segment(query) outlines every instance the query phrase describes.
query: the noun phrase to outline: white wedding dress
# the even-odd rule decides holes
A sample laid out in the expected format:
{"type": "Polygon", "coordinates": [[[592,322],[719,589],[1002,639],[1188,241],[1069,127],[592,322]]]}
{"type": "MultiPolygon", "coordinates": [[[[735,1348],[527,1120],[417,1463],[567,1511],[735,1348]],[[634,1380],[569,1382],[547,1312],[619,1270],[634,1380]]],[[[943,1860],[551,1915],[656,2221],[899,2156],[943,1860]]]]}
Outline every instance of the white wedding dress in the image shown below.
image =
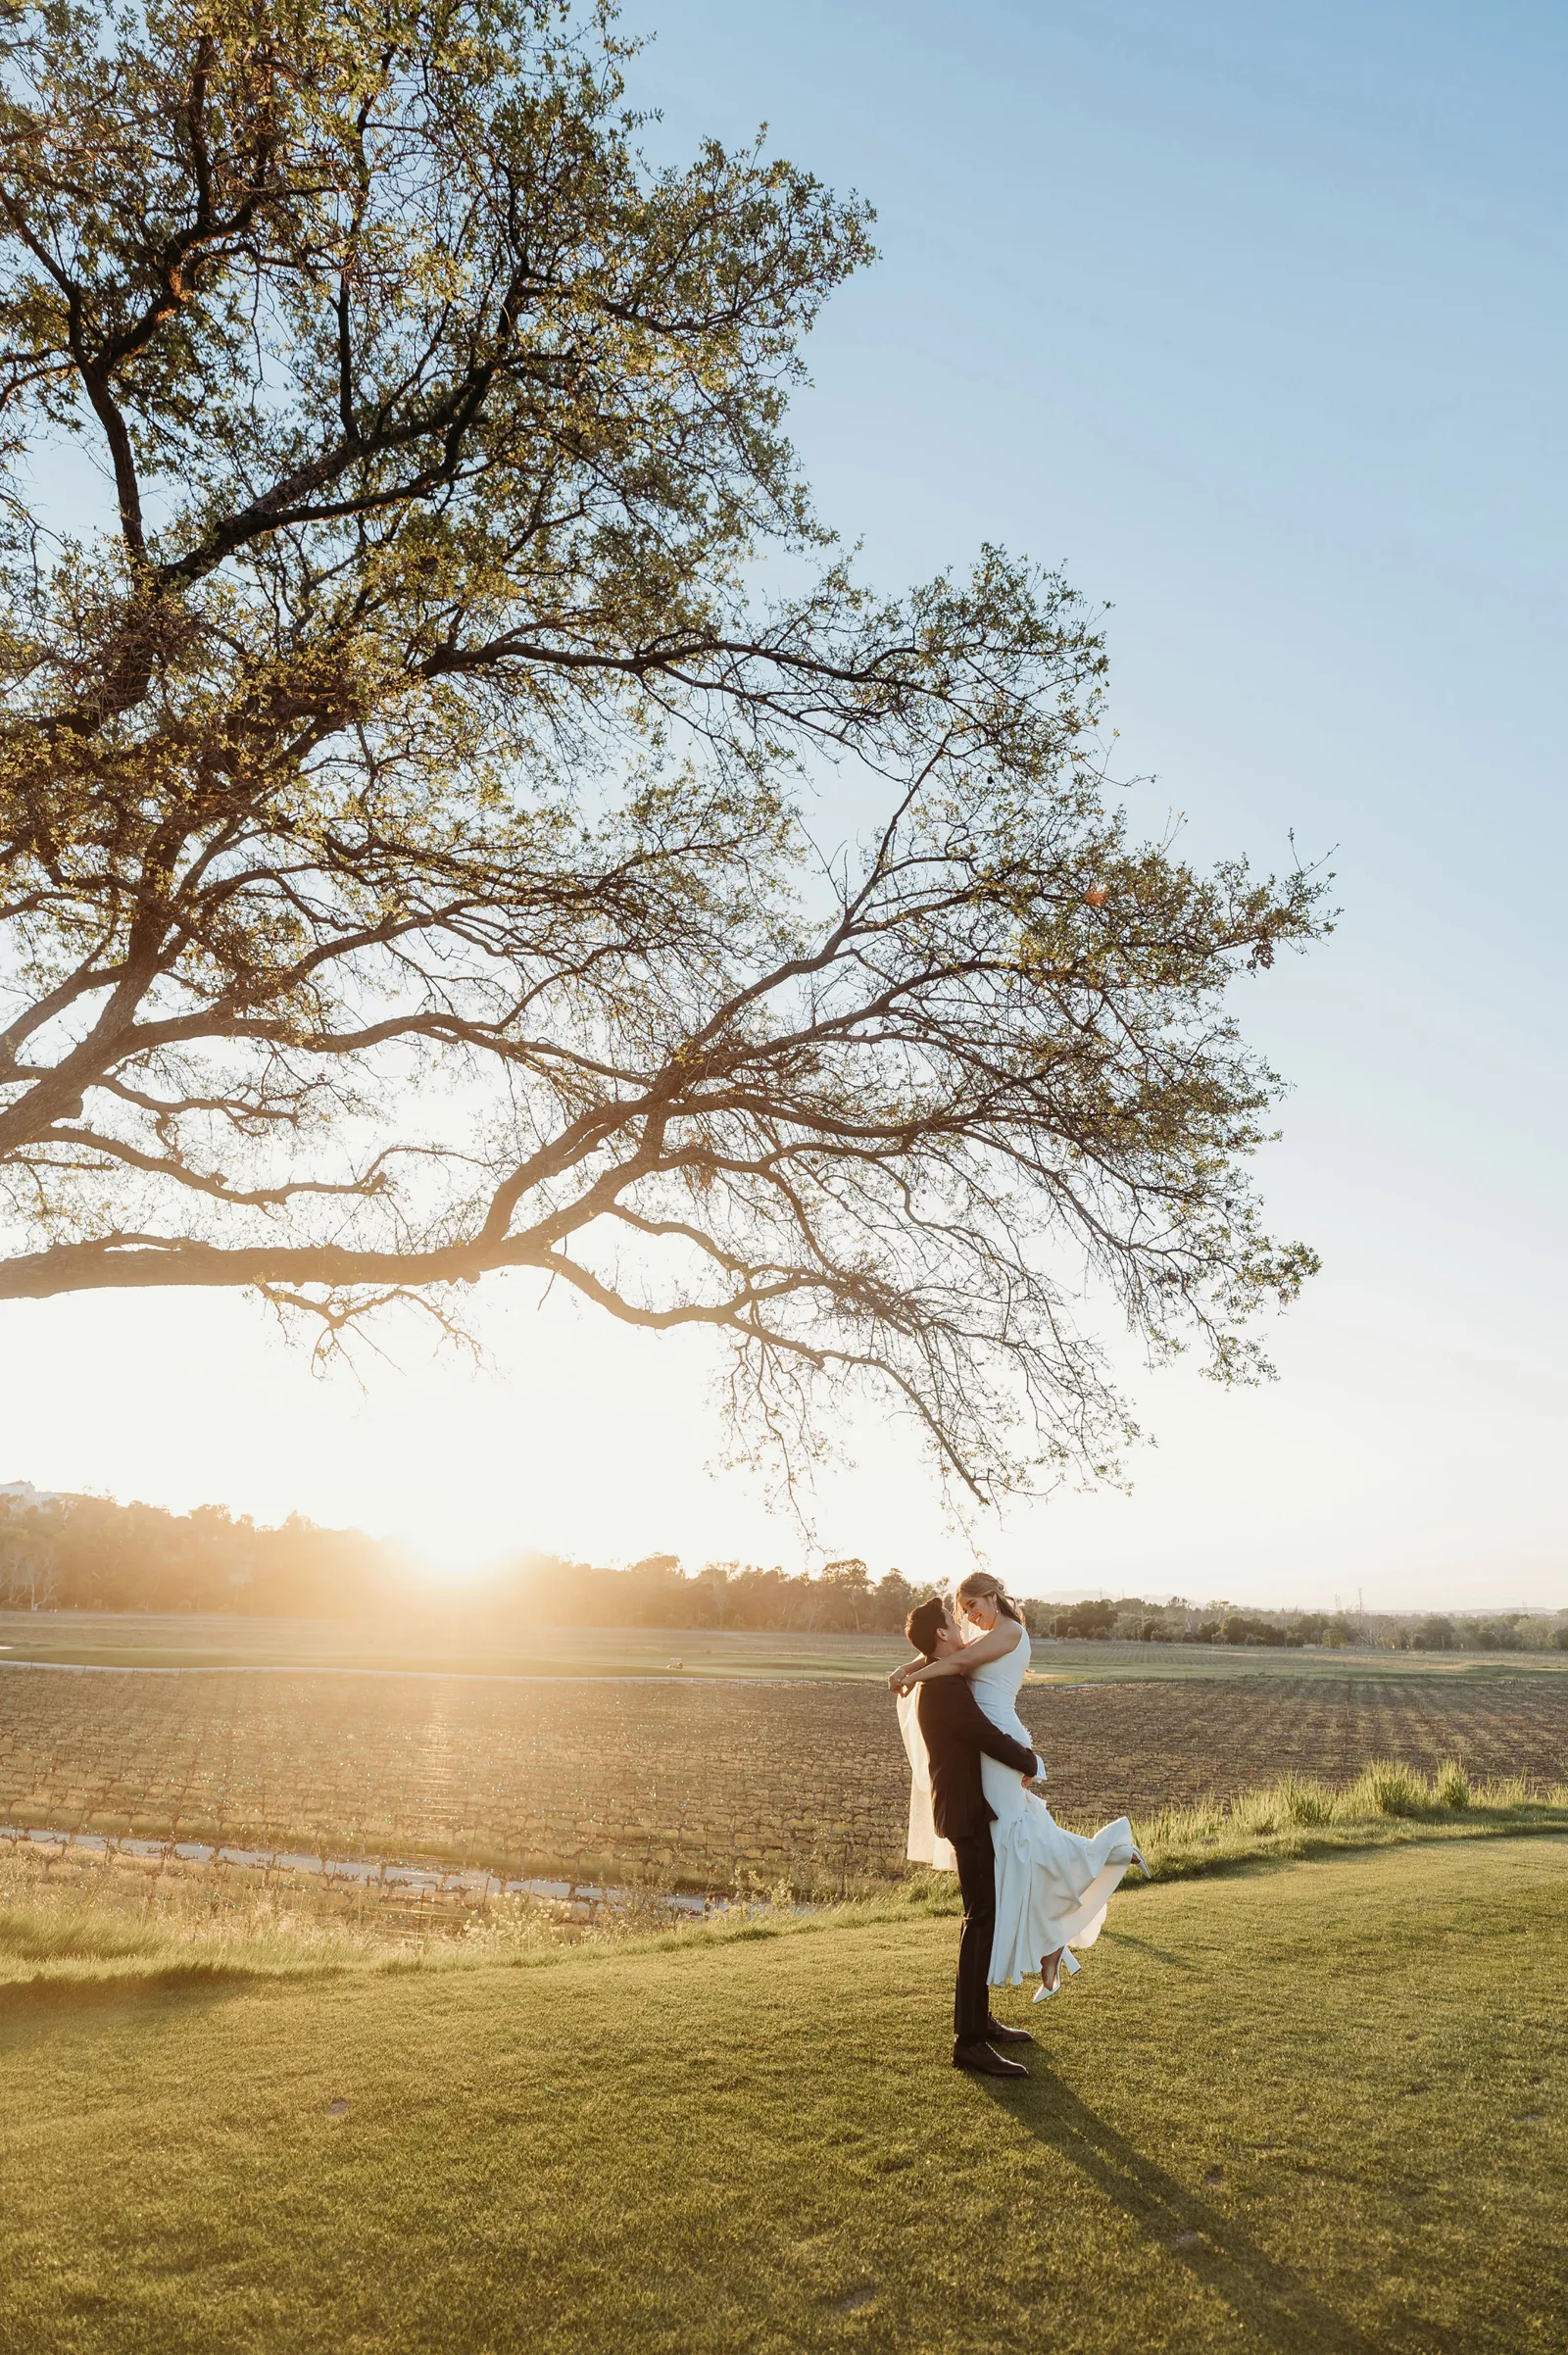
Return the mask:
{"type": "MultiPolygon", "coordinates": [[[[983,1791],[996,1818],[993,1828],[997,1883],[997,1918],[989,1975],[992,1986],[1013,1985],[1039,1973],[1043,1958],[1061,1947],[1067,1970],[1075,1968],[1066,1950],[1093,1945],[1103,1924],[1110,1895],[1139,1855],[1128,1818],[1118,1818],[1088,1839],[1058,1827],[1044,1801],[1025,1790],[1022,1777],[997,1760],[981,1757],[983,1791]]],[[[900,1700],[900,1722],[912,1775],[907,1856],[945,1871],[957,1869],[952,1843],[936,1837],[932,1813],[929,1764],[916,1714],[917,1686],[900,1700]]],[[[1012,1651],[974,1670],[968,1679],[977,1703],[994,1724],[1033,1750],[1036,1742],[1017,1714],[1016,1699],[1032,1654],[1028,1634],[1020,1627],[1012,1651]]]]}

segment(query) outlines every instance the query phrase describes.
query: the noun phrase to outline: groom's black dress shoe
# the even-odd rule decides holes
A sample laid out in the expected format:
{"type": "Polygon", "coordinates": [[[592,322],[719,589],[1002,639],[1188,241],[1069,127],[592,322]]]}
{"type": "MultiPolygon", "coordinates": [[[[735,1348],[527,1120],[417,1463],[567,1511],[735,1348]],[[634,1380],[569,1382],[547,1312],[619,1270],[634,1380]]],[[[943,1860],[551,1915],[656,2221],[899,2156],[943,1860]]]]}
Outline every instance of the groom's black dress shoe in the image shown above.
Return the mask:
{"type": "Polygon", "coordinates": [[[1013,2080],[1027,2078],[1029,2073],[1021,2064],[1004,2058],[994,2050],[988,2042],[977,2040],[955,2042],[952,2061],[955,2067],[990,2077],[1013,2080]]]}
{"type": "Polygon", "coordinates": [[[1002,2024],[993,2017],[988,2017],[984,2039],[990,2044],[1026,2042],[1033,2043],[1034,2039],[1030,2032],[1002,2024]]]}

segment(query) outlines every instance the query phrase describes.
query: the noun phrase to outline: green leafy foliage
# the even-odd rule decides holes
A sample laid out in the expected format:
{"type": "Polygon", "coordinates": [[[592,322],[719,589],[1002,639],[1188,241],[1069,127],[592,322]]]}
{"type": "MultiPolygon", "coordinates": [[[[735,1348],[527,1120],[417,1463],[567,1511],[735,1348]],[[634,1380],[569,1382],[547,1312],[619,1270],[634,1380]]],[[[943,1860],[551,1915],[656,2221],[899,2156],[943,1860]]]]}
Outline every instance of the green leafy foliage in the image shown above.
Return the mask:
{"type": "Polygon", "coordinates": [[[1266,1235],[1246,1179],[1279,1086],[1226,1010],[1228,985],[1323,928],[1319,881],[1297,868],[1277,883],[1135,839],[1104,779],[1102,634],[1067,581],[998,550],[897,598],[863,585],[814,515],[782,428],[803,339],[830,293],[869,257],[868,213],[764,150],[705,144],[684,171],[644,162],[613,22],[533,0],[168,0],[112,13],[68,0],[14,12],[0,46],[0,423],[6,473],[0,653],[0,1193],[11,1226],[0,1299],[152,1285],[247,1286],[332,1344],[369,1310],[400,1300],[461,1332],[464,1286],[522,1269],[644,1328],[702,1327],[729,1346],[733,1428],[791,1483],[822,1441],[825,1398],[866,1387],[910,1417],[956,1487],[984,1496],[1078,1468],[1109,1474],[1131,1427],[1078,1306],[1087,1277],[1156,1356],[1197,1342],[1220,1379],[1262,1370],[1246,1329],[1258,1306],[1295,1296],[1314,1255],[1266,1235]],[[37,460],[62,446],[92,455],[82,515],[51,512],[37,460]]]}

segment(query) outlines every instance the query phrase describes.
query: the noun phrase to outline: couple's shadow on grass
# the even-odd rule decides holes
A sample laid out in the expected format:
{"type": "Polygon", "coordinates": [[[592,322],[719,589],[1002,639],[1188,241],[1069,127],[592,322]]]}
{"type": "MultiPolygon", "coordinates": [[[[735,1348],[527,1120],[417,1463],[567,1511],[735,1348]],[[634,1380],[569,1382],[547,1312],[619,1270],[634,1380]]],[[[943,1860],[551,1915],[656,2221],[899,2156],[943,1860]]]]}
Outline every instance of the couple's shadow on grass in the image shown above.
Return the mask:
{"type": "MultiPolygon", "coordinates": [[[[1181,2264],[1200,2284],[1216,2294],[1266,2347],[1292,2355],[1387,2355],[1387,2342],[1378,2342],[1329,2306],[1298,2275],[1273,2258],[1232,2219],[1191,2191],[1091,2110],[1044,2062],[1040,2055],[1028,2083],[972,2080],[1003,2110],[1118,2207],[1144,2232],[1152,2265],[1181,2264]]],[[[1428,2318],[1407,2318],[1411,2340],[1438,2355],[1468,2355],[1465,2341],[1428,2318]]]]}

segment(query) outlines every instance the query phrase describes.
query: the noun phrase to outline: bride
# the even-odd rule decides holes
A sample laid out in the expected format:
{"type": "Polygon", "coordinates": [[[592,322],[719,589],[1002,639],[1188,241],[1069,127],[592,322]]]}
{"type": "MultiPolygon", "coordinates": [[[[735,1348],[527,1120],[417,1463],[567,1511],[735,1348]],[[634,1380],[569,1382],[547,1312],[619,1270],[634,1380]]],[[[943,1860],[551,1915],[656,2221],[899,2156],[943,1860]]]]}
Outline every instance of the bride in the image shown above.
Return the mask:
{"type": "MultiPolygon", "coordinates": [[[[1040,1974],[1036,2002],[1055,1993],[1063,1966],[1071,1974],[1080,1968],[1071,1949],[1093,1945],[1104,1922],[1108,1899],[1132,1864],[1149,1873],[1126,1817],[1118,1818],[1088,1839],[1063,1830],[1018,1773],[990,1757],[981,1757],[984,1795],[993,1813],[997,1913],[989,1976],[991,1985],[1018,1985],[1026,1975],[1040,1974]]],[[[973,1632],[961,1649],[895,1671],[889,1682],[900,1693],[900,1722],[913,1776],[909,1858],[954,1870],[954,1852],[934,1835],[929,1806],[929,1765],[916,1712],[914,1689],[922,1682],[947,1675],[966,1675],[979,1707],[999,1728],[1032,1747],[1034,1739],[1017,1714],[1016,1698],[1031,1657],[1030,1640],[1016,1608],[990,1573],[973,1573],[958,1586],[955,1599],[958,1615],[973,1632]]]]}

